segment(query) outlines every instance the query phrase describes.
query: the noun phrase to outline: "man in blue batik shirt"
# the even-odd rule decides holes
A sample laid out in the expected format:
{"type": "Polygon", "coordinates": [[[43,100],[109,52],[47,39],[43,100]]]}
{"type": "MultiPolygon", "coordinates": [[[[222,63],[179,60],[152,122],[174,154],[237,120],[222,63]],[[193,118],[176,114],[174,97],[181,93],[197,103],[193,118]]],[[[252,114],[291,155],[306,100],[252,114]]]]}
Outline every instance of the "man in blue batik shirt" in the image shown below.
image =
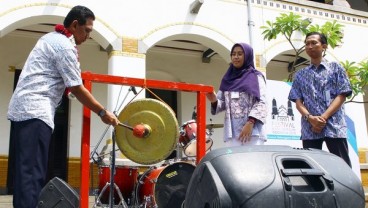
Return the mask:
{"type": "Polygon", "coordinates": [[[312,148],[321,149],[324,141],[330,152],[340,157],[351,167],[351,163],[349,158],[347,138],[347,127],[345,119],[344,103],[347,97],[352,94],[350,83],[345,70],[342,66],[335,62],[328,62],[323,59],[323,53],[327,48],[327,39],[325,35],[317,32],[313,32],[306,35],[305,44],[305,48],[306,52],[311,59],[311,64],[296,73],[288,99],[296,103],[296,107],[302,116],[301,125],[301,139],[303,143],[303,148],[312,148]]]}

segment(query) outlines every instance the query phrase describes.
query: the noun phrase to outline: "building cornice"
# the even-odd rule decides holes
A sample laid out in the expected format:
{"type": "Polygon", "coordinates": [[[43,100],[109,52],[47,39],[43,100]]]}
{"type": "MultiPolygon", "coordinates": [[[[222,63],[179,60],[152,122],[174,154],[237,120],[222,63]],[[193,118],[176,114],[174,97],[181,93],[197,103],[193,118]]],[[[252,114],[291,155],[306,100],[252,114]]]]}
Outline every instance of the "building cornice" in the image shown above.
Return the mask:
{"type": "Polygon", "coordinates": [[[355,10],[349,8],[319,3],[309,1],[301,0],[285,0],[281,1],[261,0],[251,0],[252,4],[256,7],[261,7],[267,9],[276,10],[281,13],[287,13],[291,12],[301,14],[299,15],[308,16],[314,18],[324,19],[328,21],[332,21],[334,20],[345,23],[350,24],[354,24],[368,26],[368,13],[355,10]]]}

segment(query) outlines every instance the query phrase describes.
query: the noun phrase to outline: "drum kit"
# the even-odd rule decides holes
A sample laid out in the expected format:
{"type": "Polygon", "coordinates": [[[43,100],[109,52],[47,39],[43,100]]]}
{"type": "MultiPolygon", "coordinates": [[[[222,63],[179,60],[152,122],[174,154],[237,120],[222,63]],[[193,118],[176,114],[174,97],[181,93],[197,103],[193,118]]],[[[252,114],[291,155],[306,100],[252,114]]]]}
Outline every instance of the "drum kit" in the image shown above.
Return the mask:
{"type": "MultiPolygon", "coordinates": [[[[181,207],[184,200],[188,184],[195,168],[197,124],[195,120],[186,121],[179,129],[179,126],[174,113],[170,107],[164,103],[155,99],[146,98],[133,101],[128,104],[121,112],[118,116],[120,122],[119,126],[114,129],[112,137],[112,149],[109,155],[110,165],[98,164],[99,174],[98,190],[96,190],[96,194],[94,207],[152,208],[181,207]],[[115,165],[115,143],[123,155],[137,165],[115,165]],[[149,167],[142,173],[139,172],[139,167],[149,167]],[[170,160],[169,156],[176,151],[176,157],[170,160]],[[181,153],[182,152],[188,157],[183,157],[181,153]]],[[[206,127],[206,151],[210,151],[214,141],[211,138],[214,128],[222,128],[223,124],[208,124],[206,127]]]]}

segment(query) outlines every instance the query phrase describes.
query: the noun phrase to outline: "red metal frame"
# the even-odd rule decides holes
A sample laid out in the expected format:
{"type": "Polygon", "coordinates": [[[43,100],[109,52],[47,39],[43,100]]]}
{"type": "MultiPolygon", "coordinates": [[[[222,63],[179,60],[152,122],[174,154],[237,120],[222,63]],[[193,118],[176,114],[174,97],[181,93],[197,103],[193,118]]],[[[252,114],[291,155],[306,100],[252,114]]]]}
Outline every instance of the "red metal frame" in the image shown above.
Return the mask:
{"type": "MultiPolygon", "coordinates": [[[[170,90],[193,92],[197,92],[197,149],[196,164],[204,157],[205,153],[206,121],[206,94],[214,91],[213,87],[199,84],[191,84],[185,83],[154,80],[148,80],[144,79],[123,77],[108,75],[97,74],[89,72],[82,72],[82,78],[86,89],[92,92],[92,82],[111,84],[136,86],[144,88],[150,88],[170,90]]],[[[88,208],[90,168],[90,136],[91,112],[87,107],[83,107],[82,135],[81,148],[81,172],[80,195],[80,208],[88,208]]]]}

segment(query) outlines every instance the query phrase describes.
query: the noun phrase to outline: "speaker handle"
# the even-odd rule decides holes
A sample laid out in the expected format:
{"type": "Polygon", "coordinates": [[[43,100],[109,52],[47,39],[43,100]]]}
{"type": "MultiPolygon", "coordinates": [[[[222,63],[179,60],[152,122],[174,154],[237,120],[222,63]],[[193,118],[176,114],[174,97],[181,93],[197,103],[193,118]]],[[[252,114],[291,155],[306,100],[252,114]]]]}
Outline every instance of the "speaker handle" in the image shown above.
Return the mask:
{"type": "Polygon", "coordinates": [[[309,169],[297,168],[295,169],[281,169],[283,176],[306,176],[310,175],[317,176],[323,176],[324,174],[324,172],[318,169],[309,169]]]}
{"type": "Polygon", "coordinates": [[[332,178],[324,173],[324,172],[318,169],[310,169],[300,168],[297,168],[293,169],[281,169],[281,172],[284,177],[284,184],[287,190],[290,191],[292,186],[292,184],[289,178],[287,177],[292,176],[318,176],[322,177],[327,186],[331,191],[334,190],[334,182],[332,178]]]}

